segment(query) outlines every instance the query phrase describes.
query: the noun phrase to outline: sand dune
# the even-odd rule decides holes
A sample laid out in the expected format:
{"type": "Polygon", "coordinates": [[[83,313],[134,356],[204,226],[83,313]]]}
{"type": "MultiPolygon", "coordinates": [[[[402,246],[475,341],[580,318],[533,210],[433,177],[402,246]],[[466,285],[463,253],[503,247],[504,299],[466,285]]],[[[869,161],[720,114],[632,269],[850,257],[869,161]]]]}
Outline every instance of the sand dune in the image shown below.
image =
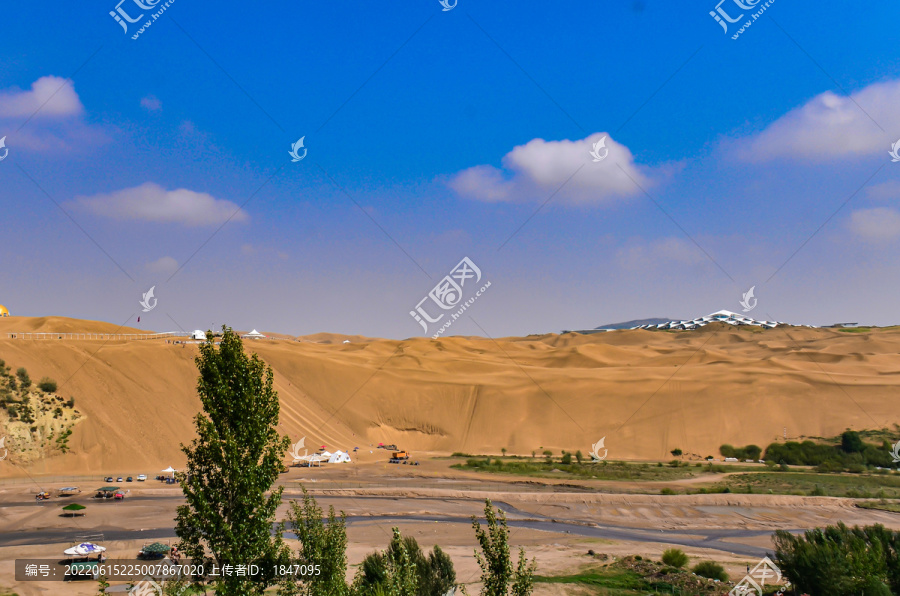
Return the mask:
{"type": "MultiPolygon", "coordinates": [[[[697,332],[620,331],[588,335],[566,334],[497,339],[463,338],[388,340],[354,337],[345,345],[343,336],[322,333],[295,341],[253,341],[246,344],[273,367],[282,406],[281,429],[295,440],[306,435],[308,445],[344,449],[386,441],[416,451],[488,453],[577,450],[587,453],[591,443],[605,436],[610,458],[665,459],[674,447],[699,456],[717,455],[720,443],[765,445],[781,438],[785,426],[789,437],[834,435],[847,428],[880,428],[900,423],[895,397],[900,386],[900,329],[886,329],[854,334],[833,329],[782,328],[764,331],[716,324],[697,332]]],[[[26,366],[34,379],[49,375],[60,383],[59,394],[73,397],[86,419],[78,424],[70,441],[72,452],[36,463],[31,473],[102,473],[141,467],[179,465],[183,460],[178,446],[193,437],[192,418],[200,408],[195,388],[197,345],[171,345],[163,341],[28,341],[9,339],[0,334],[0,357],[13,367],[26,366]]],[[[0,331],[32,329],[109,332],[115,325],[58,318],[0,320],[0,331]]],[[[0,474],[17,474],[15,466],[3,465],[0,474]]]]}

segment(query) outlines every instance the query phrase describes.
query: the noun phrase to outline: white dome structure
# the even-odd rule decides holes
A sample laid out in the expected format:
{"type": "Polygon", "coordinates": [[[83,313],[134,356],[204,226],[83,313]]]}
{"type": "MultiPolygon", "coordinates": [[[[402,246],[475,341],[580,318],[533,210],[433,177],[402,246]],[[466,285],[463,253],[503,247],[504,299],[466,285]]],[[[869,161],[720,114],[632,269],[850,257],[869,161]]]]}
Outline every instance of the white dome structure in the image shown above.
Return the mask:
{"type": "Polygon", "coordinates": [[[692,330],[705,326],[710,323],[721,322],[736,326],[746,325],[762,327],[770,329],[786,323],[774,321],[761,321],[726,310],[721,310],[714,313],[701,317],[690,320],[674,321],[657,324],[640,325],[631,329],[651,329],[674,330],[692,330]]]}

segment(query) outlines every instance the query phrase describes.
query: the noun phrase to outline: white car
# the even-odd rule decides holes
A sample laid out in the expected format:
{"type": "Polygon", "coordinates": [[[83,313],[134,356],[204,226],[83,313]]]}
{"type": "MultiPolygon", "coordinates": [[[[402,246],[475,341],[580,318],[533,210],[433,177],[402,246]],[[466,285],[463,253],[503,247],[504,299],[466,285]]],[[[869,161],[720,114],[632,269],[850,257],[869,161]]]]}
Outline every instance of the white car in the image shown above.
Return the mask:
{"type": "Polygon", "coordinates": [[[145,474],[139,474],[137,477],[137,481],[146,481],[147,477],[145,474]]]}

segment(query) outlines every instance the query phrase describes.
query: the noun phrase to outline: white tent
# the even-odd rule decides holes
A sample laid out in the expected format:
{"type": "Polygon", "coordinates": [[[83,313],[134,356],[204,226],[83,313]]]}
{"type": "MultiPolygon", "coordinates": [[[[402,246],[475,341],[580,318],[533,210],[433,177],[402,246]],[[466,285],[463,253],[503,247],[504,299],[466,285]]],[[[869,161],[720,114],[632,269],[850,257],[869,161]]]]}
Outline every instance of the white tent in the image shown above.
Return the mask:
{"type": "Polygon", "coordinates": [[[327,463],[331,464],[338,463],[350,463],[351,460],[348,454],[339,450],[332,454],[331,454],[327,462],[327,463]]]}
{"type": "Polygon", "coordinates": [[[260,333],[255,329],[254,328],[251,332],[246,334],[242,336],[242,338],[249,339],[257,339],[266,338],[266,336],[260,333]]]}
{"type": "Polygon", "coordinates": [[[203,331],[198,329],[198,330],[193,331],[190,335],[191,339],[198,340],[205,340],[206,338],[206,333],[203,331]]]}

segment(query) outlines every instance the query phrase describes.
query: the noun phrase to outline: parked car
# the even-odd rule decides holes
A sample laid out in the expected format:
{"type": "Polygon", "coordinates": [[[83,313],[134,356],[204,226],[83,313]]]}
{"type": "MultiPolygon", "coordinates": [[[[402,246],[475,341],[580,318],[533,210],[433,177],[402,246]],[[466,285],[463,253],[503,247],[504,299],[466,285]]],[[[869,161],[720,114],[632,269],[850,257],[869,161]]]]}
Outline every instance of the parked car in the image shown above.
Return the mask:
{"type": "Polygon", "coordinates": [[[119,483],[123,482],[123,478],[121,477],[117,477],[116,482],[120,482],[119,483]]]}
{"type": "Polygon", "coordinates": [[[112,483],[114,480],[112,476],[104,478],[106,479],[103,480],[108,483],[112,483]]]}
{"type": "Polygon", "coordinates": [[[147,477],[145,474],[140,474],[137,476],[137,480],[140,481],[146,481],[147,477]]]}
{"type": "Polygon", "coordinates": [[[126,479],[126,482],[133,482],[133,478],[132,476],[128,476],[126,479]]]}

